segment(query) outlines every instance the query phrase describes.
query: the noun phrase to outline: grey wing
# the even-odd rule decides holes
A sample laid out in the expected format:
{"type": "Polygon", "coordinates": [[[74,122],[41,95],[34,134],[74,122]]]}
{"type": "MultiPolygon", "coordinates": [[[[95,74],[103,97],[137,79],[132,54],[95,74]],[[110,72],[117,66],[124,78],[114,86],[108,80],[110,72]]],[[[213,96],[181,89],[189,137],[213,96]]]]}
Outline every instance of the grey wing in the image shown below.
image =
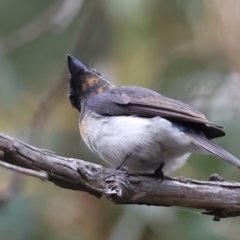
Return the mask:
{"type": "Polygon", "coordinates": [[[203,132],[208,139],[220,137],[225,135],[222,127],[211,122],[207,120],[203,114],[197,111],[186,104],[179,101],[168,98],[155,92],[151,90],[139,87],[123,87],[119,88],[113,89],[100,94],[98,94],[88,100],[87,107],[93,110],[102,115],[117,116],[124,115],[128,116],[130,115],[134,115],[147,118],[159,116],[180,124],[184,127],[190,127],[198,131],[203,132]]]}

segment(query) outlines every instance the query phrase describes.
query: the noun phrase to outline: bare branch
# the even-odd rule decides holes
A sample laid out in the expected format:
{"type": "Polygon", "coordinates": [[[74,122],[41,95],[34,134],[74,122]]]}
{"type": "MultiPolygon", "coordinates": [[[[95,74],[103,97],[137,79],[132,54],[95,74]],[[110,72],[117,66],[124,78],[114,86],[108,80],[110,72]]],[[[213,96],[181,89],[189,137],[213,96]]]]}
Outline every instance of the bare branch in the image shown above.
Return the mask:
{"type": "Polygon", "coordinates": [[[78,159],[68,158],[58,156],[49,151],[36,148],[4,134],[0,134],[0,160],[7,163],[29,169],[46,172],[48,176],[48,180],[61,187],[76,190],[84,191],[97,197],[105,196],[111,201],[117,204],[138,204],[162,206],[175,206],[196,209],[203,209],[205,214],[215,216],[213,220],[220,220],[220,218],[232,217],[240,215],[240,183],[234,182],[226,182],[218,177],[213,176],[210,181],[200,181],[182,178],[166,179],[161,183],[159,179],[131,174],[117,170],[107,169],[95,164],[78,159]]]}

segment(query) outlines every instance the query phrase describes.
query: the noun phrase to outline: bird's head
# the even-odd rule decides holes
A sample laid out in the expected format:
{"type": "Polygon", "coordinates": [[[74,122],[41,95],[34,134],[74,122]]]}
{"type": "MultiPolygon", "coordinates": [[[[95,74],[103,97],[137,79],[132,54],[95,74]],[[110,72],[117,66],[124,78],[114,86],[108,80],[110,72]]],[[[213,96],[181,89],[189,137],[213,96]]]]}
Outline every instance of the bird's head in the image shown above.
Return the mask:
{"type": "Polygon", "coordinates": [[[68,88],[68,97],[73,107],[80,111],[81,111],[81,105],[83,102],[96,94],[103,92],[112,88],[116,88],[114,87],[116,86],[109,81],[100,73],[96,70],[92,68],[87,67],[77,59],[69,55],[67,57],[69,71],[70,73],[68,88]]]}

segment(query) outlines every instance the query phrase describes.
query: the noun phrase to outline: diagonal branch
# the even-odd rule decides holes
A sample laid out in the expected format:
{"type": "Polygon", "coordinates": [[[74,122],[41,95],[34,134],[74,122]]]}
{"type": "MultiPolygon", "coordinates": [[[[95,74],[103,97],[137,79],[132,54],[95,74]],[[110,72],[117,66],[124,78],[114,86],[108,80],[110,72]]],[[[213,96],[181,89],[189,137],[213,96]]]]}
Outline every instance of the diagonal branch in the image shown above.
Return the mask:
{"type": "Polygon", "coordinates": [[[161,183],[159,179],[131,174],[118,170],[107,169],[95,164],[78,159],[68,158],[58,156],[47,150],[39,149],[29,145],[5,134],[0,134],[0,160],[22,168],[34,170],[32,175],[34,175],[34,171],[42,171],[48,174],[48,180],[61,187],[88,192],[98,198],[105,196],[111,201],[117,204],[138,204],[162,206],[175,206],[196,209],[203,209],[205,214],[215,216],[213,220],[220,220],[220,218],[232,217],[240,215],[240,183],[234,182],[226,182],[221,179],[214,177],[209,181],[200,181],[182,178],[166,179],[161,183]]]}

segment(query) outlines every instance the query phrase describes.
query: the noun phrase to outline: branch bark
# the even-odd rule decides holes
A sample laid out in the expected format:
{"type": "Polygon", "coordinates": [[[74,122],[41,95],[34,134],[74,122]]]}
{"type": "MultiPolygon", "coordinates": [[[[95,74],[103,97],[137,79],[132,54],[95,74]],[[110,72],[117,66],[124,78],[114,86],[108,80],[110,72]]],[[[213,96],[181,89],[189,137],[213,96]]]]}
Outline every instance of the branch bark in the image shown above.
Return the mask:
{"type": "Polygon", "coordinates": [[[240,183],[234,182],[227,182],[217,177],[212,177],[210,181],[199,181],[191,179],[180,178],[164,179],[162,183],[160,179],[127,173],[120,170],[107,169],[95,164],[78,159],[62,157],[56,155],[50,151],[36,148],[7,135],[0,133],[0,161],[8,163],[22,168],[34,170],[32,176],[34,176],[34,171],[41,171],[47,173],[47,180],[61,187],[76,190],[84,191],[99,198],[104,196],[111,201],[117,204],[138,204],[162,206],[174,206],[195,209],[203,209],[203,214],[216,216],[213,219],[218,221],[222,218],[231,217],[240,215],[240,183]]]}

